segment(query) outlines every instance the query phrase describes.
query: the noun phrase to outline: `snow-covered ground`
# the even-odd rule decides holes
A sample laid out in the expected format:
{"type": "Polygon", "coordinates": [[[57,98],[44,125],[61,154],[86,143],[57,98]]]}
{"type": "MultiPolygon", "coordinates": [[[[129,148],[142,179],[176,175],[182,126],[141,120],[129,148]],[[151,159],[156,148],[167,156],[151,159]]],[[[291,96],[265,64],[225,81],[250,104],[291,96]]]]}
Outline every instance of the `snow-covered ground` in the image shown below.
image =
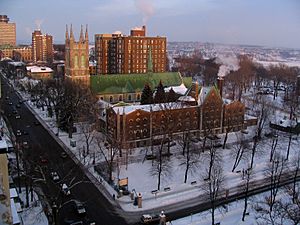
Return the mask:
{"type": "MultiPolygon", "coordinates": [[[[43,210],[43,208],[39,199],[36,193],[34,191],[33,194],[33,201],[31,201],[31,197],[29,193],[29,207],[25,208],[24,207],[22,211],[20,214],[21,217],[24,225],[48,225],[48,220],[43,210]]],[[[26,203],[26,193],[25,188],[23,188],[21,193],[19,193],[19,197],[24,204],[26,203]]]]}
{"type": "MultiPolygon", "coordinates": [[[[198,153],[199,162],[193,171],[189,173],[187,183],[184,185],[184,166],[181,166],[183,157],[180,153],[182,151],[179,143],[171,148],[172,157],[168,158],[170,170],[170,173],[162,177],[161,186],[161,190],[153,194],[152,191],[157,189],[157,176],[151,176],[152,160],[143,160],[145,153],[145,149],[141,148],[133,150],[130,156],[130,162],[127,166],[125,162],[120,160],[119,170],[114,171],[115,179],[128,178],[128,190],[130,191],[134,189],[137,193],[141,193],[143,197],[143,207],[139,208],[133,205],[133,201],[128,196],[124,196],[117,199],[124,211],[139,211],[161,207],[174,203],[192,199],[205,193],[202,188],[204,182],[203,180],[206,176],[204,172],[208,165],[208,152],[203,152],[199,149],[203,142],[192,143],[191,149],[195,148],[198,153]],[[165,192],[164,188],[169,188],[165,192]]],[[[72,156],[85,165],[92,174],[96,180],[100,180],[111,194],[117,194],[94,170],[94,158],[95,160],[95,165],[103,163],[103,161],[97,152],[95,144],[91,146],[90,154],[84,156],[83,151],[85,145],[83,135],[80,133],[73,134],[72,140],[76,142],[76,147],[71,147],[70,139],[67,133],[59,131],[59,139],[70,149],[72,156]]],[[[231,172],[233,161],[232,151],[237,140],[237,133],[231,133],[228,138],[226,149],[219,148],[218,151],[220,155],[224,176],[225,176],[224,189],[230,190],[238,185],[243,183],[242,171],[249,167],[249,156],[242,160],[235,172],[231,172]]],[[[264,138],[259,144],[257,153],[254,161],[253,180],[263,179],[269,164],[269,153],[273,139],[264,138]]],[[[43,121],[47,124],[48,128],[56,135],[57,131],[54,118],[47,117],[47,112],[37,108],[34,103],[29,100],[29,97],[22,93],[23,98],[28,99],[27,103],[43,121]]],[[[276,152],[285,155],[288,143],[288,135],[281,133],[278,138],[278,146],[276,152]]],[[[300,146],[300,139],[296,137],[292,140],[290,155],[290,160],[295,157],[300,146]]],[[[252,145],[252,139],[255,127],[250,127],[247,134],[243,134],[245,139],[252,145]]],[[[236,207],[236,211],[230,211],[231,214],[239,213],[240,207],[236,207]]],[[[288,115],[284,112],[281,112],[279,116],[288,115]]],[[[224,135],[220,135],[222,144],[224,135]]],[[[270,97],[269,102],[272,103],[272,98],[270,97]]],[[[196,218],[192,217],[193,222],[196,218]]],[[[234,225],[239,223],[230,223],[234,225]]],[[[279,97],[276,101],[280,101],[279,97]]],[[[290,170],[293,167],[289,166],[290,170]]],[[[179,222],[178,224],[184,224],[179,222]]]]}
{"type": "MultiPolygon", "coordinates": [[[[219,223],[222,225],[256,225],[259,221],[262,224],[268,224],[258,213],[254,208],[263,201],[265,197],[269,196],[270,194],[268,191],[263,193],[259,194],[249,198],[248,201],[247,211],[248,215],[247,214],[244,221],[242,221],[242,217],[244,208],[244,200],[239,200],[226,205],[227,206],[217,208],[215,214],[215,223],[219,223]]],[[[172,225],[211,225],[211,212],[212,211],[208,210],[203,212],[188,216],[180,219],[174,220],[169,223],[172,225]]],[[[288,197],[282,188],[278,193],[277,198],[280,199],[288,199],[288,197]]],[[[292,225],[293,223],[287,220],[284,220],[284,225],[292,225]]]]}

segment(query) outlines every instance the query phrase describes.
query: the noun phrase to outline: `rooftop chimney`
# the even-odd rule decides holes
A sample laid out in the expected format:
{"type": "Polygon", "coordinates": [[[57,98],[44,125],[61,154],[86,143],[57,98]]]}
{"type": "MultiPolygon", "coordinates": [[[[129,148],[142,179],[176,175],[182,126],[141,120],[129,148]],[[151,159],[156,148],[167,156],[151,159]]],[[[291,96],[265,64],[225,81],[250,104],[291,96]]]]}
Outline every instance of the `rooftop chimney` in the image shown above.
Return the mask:
{"type": "Polygon", "coordinates": [[[217,87],[219,90],[221,98],[222,96],[224,82],[224,78],[220,76],[218,76],[217,81],[217,87]]]}

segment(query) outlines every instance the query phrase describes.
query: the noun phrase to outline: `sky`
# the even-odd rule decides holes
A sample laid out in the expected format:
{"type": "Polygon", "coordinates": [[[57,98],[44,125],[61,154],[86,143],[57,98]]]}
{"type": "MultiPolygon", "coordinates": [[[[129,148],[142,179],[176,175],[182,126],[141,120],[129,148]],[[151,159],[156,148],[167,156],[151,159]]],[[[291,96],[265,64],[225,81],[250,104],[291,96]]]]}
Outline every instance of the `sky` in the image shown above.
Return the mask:
{"type": "Polygon", "coordinates": [[[166,36],[169,41],[190,41],[209,42],[229,44],[240,44],[295,48],[300,49],[300,0],[0,0],[0,14],[8,15],[11,22],[17,23],[17,43],[30,43],[32,30],[40,27],[43,33],[53,34],[54,43],[63,43],[65,35],[65,25],[72,23],[75,37],[79,37],[80,26],[88,24],[90,41],[94,42],[94,34],[111,33],[118,31],[128,35],[131,28],[146,24],[148,36],[166,36]]]}

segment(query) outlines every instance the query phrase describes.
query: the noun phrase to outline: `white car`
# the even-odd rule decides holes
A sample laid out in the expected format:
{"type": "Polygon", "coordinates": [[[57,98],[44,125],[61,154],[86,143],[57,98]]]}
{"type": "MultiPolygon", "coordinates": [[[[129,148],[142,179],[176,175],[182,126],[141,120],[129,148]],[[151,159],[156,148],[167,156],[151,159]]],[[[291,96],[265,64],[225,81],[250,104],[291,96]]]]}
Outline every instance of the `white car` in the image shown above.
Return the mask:
{"type": "Polygon", "coordinates": [[[17,130],[16,134],[17,136],[21,136],[22,134],[20,130],[17,130]]]}
{"type": "Polygon", "coordinates": [[[60,178],[58,174],[56,173],[58,172],[51,172],[50,174],[53,181],[57,181],[61,179],[60,178]]]}
{"type": "Polygon", "coordinates": [[[62,186],[62,192],[66,195],[70,195],[71,194],[69,189],[67,185],[64,183],[62,186]]]}

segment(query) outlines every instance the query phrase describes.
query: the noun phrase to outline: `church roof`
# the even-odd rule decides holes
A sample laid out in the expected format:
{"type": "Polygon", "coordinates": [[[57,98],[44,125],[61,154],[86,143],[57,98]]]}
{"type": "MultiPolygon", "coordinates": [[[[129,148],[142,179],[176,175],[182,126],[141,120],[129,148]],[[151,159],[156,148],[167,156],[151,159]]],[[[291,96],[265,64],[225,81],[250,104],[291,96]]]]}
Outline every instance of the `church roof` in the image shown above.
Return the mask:
{"type": "MultiPolygon", "coordinates": [[[[109,94],[128,93],[141,92],[143,89],[145,84],[148,82],[152,89],[157,87],[161,80],[164,86],[179,86],[182,84],[183,80],[179,72],[166,72],[164,73],[158,73],[136,74],[118,74],[100,75],[92,76],[90,77],[91,87],[94,92],[98,94],[109,94]]],[[[185,83],[189,83],[188,79],[184,79],[185,83]]]]}

